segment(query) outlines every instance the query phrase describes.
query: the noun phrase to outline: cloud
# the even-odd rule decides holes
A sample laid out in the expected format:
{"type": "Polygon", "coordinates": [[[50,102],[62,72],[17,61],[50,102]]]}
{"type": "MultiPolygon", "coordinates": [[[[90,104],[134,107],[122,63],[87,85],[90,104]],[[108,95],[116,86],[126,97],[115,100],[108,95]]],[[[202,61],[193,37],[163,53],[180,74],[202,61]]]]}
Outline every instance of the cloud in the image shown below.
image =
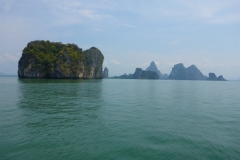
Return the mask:
{"type": "Polygon", "coordinates": [[[240,12],[234,12],[236,13],[232,13],[226,14],[220,17],[215,17],[209,20],[207,20],[207,22],[212,23],[222,24],[233,23],[240,22],[240,12]]]}
{"type": "Polygon", "coordinates": [[[101,14],[94,10],[88,9],[78,9],[63,7],[62,10],[67,11],[65,12],[71,13],[75,15],[81,16],[87,18],[94,20],[100,20],[107,17],[111,17],[108,15],[101,14]]]}
{"type": "Polygon", "coordinates": [[[16,72],[18,68],[18,62],[20,55],[21,54],[12,55],[8,53],[2,53],[4,54],[0,54],[0,72],[2,72],[8,74],[16,74],[16,72]]]}
{"type": "Polygon", "coordinates": [[[111,60],[111,63],[115,65],[120,65],[121,63],[115,60],[111,60]]]}
{"type": "Polygon", "coordinates": [[[137,28],[137,26],[128,24],[124,23],[126,24],[123,24],[123,26],[131,28],[137,28]]]}
{"type": "Polygon", "coordinates": [[[211,61],[211,60],[207,58],[203,58],[204,62],[203,60],[203,65],[201,66],[207,67],[211,67],[224,66],[220,61],[211,61]]]}
{"type": "Polygon", "coordinates": [[[171,7],[164,8],[160,10],[160,13],[165,16],[173,18],[178,18],[178,20],[183,21],[188,20],[186,21],[193,20],[193,22],[197,22],[212,23],[235,23],[240,22],[240,15],[239,8],[240,10],[240,5],[239,1],[234,0],[232,1],[216,0],[208,1],[203,0],[201,1],[195,1],[187,0],[183,1],[177,0],[176,3],[179,6],[175,8],[173,4],[171,7]]]}
{"type": "Polygon", "coordinates": [[[19,58],[19,57],[6,53],[5,53],[1,55],[0,56],[0,63],[6,63],[10,61],[13,62],[18,62],[19,58]]]}
{"type": "Polygon", "coordinates": [[[145,62],[141,65],[143,66],[147,66],[151,63],[148,62],[145,62]]]}
{"type": "Polygon", "coordinates": [[[80,2],[73,0],[69,0],[71,1],[56,1],[46,2],[46,5],[50,7],[54,17],[55,21],[59,24],[67,25],[72,24],[86,24],[84,25],[91,23],[91,21],[101,21],[112,17],[108,14],[102,9],[98,7],[97,7],[100,2],[97,2],[94,4],[90,2],[84,1],[80,2]]]}

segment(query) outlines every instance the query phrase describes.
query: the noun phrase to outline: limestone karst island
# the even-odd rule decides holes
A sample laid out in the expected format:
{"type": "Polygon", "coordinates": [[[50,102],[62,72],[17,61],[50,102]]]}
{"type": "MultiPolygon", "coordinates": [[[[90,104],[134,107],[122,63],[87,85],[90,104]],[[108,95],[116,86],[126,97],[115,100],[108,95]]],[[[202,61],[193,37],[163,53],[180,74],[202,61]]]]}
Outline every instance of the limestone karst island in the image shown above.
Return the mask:
{"type": "Polygon", "coordinates": [[[102,66],[104,57],[100,50],[94,47],[84,51],[75,44],[63,44],[59,42],[55,42],[45,41],[33,41],[27,44],[23,51],[22,56],[19,61],[18,68],[18,78],[42,78],[65,79],[91,79],[93,78],[98,79],[102,78],[102,66]]]}
{"type": "Polygon", "coordinates": [[[209,73],[209,77],[206,76],[202,74],[200,70],[194,65],[192,65],[189,67],[185,68],[183,64],[181,63],[174,65],[170,74],[171,75],[166,74],[162,74],[158,69],[154,61],[150,63],[150,66],[145,70],[140,69],[142,68],[136,68],[135,72],[132,74],[126,74],[126,73],[120,76],[116,76],[112,78],[129,79],[156,79],[167,80],[165,79],[172,80],[200,80],[219,81],[226,81],[226,78],[225,80],[221,74],[218,78],[214,73],[209,73]]]}
{"type": "MultiPolygon", "coordinates": [[[[18,78],[40,78],[63,79],[96,79],[109,78],[109,70],[105,67],[104,71],[102,70],[102,66],[104,58],[103,54],[101,52],[98,48],[94,47],[84,51],[75,44],[63,44],[60,42],[54,42],[39,40],[28,43],[24,49],[18,65],[18,78]]],[[[158,69],[154,61],[153,61],[148,68],[144,70],[140,68],[136,68],[134,74],[125,74],[120,76],[116,76],[112,78],[129,79],[158,79],[181,80],[199,80],[222,81],[226,81],[221,74],[218,78],[214,73],[209,73],[209,77],[203,75],[199,69],[195,65],[185,68],[183,64],[181,63],[174,65],[170,74],[162,74],[158,69]]]]}

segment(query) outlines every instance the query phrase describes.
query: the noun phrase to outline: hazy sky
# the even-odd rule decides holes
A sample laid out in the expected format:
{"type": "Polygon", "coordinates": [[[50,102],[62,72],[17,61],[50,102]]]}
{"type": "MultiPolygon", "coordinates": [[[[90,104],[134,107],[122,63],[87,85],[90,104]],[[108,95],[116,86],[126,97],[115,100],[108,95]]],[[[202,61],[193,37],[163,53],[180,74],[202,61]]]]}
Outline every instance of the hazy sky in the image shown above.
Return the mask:
{"type": "Polygon", "coordinates": [[[6,0],[0,0],[0,72],[11,74],[16,74],[18,62],[24,48],[29,41],[38,40],[47,40],[65,43],[74,43],[84,50],[94,46],[100,49],[105,56],[104,65],[108,67],[111,76],[120,75],[124,73],[133,73],[136,67],[146,69],[151,61],[155,61],[159,70],[163,73],[170,73],[174,64],[181,62],[187,67],[194,63],[206,76],[210,72],[215,72],[217,76],[221,74],[228,79],[232,79],[240,77],[240,0],[203,0],[199,1],[191,0],[122,0],[118,1],[110,0],[6,0]]]}

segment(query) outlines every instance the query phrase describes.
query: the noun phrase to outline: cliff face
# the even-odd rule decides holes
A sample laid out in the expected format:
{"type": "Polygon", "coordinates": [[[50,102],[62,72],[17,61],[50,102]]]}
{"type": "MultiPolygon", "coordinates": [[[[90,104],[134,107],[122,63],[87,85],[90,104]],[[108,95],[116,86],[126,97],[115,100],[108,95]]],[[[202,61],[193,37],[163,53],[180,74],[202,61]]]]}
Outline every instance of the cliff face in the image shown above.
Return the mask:
{"type": "Polygon", "coordinates": [[[215,81],[217,81],[217,75],[216,77],[215,73],[209,73],[209,77],[208,80],[215,81]]]}
{"type": "Polygon", "coordinates": [[[175,66],[173,67],[171,72],[168,78],[170,79],[181,80],[187,80],[188,78],[188,72],[187,70],[182,63],[178,63],[180,64],[173,65],[175,66]]]}
{"type": "Polygon", "coordinates": [[[188,79],[191,80],[205,80],[206,79],[199,69],[194,65],[191,65],[191,66],[187,68],[188,73],[189,77],[188,79]]]}
{"type": "Polygon", "coordinates": [[[83,52],[86,62],[87,68],[86,67],[87,72],[86,75],[87,78],[102,78],[102,66],[104,58],[100,50],[94,47],[91,47],[91,48],[83,52]]]}
{"type": "Polygon", "coordinates": [[[21,57],[18,64],[18,74],[19,78],[79,78],[102,78],[102,65],[104,57],[99,49],[93,47],[83,52],[77,45],[73,44],[63,44],[58,42],[40,41],[31,41],[24,49],[21,57]]]}
{"type": "Polygon", "coordinates": [[[108,72],[108,68],[106,67],[105,66],[103,73],[103,78],[108,78],[109,76],[108,72]]]}
{"type": "Polygon", "coordinates": [[[181,63],[174,65],[174,67],[173,67],[171,72],[168,78],[170,79],[181,80],[204,80],[206,79],[199,69],[194,65],[189,66],[191,67],[185,68],[184,65],[181,63]]]}

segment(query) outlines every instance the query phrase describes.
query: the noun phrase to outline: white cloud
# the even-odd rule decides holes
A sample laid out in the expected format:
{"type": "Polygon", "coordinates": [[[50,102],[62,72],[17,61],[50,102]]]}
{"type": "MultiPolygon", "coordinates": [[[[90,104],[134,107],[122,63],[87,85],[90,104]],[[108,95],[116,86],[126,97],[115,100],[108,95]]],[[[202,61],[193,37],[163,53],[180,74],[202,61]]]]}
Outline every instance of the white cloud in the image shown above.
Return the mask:
{"type": "Polygon", "coordinates": [[[236,13],[232,13],[226,14],[220,17],[215,17],[209,20],[206,21],[210,23],[215,23],[222,24],[231,23],[240,22],[240,12],[234,12],[236,13]]]}
{"type": "Polygon", "coordinates": [[[111,60],[111,63],[115,65],[120,65],[121,63],[115,60],[111,60]]]}
{"type": "Polygon", "coordinates": [[[124,23],[126,24],[123,24],[123,26],[131,28],[137,28],[137,26],[128,24],[124,23]]]}
{"type": "Polygon", "coordinates": [[[151,63],[148,62],[146,62],[142,64],[142,66],[146,66],[145,67],[149,65],[151,63]]]}
{"type": "Polygon", "coordinates": [[[17,73],[18,65],[18,61],[20,57],[20,54],[18,54],[12,55],[8,53],[3,53],[5,54],[0,54],[0,72],[2,72],[8,74],[15,74],[17,73]]]}
{"type": "Polygon", "coordinates": [[[240,11],[239,13],[240,5],[240,1],[235,0],[227,1],[223,0],[219,0],[205,1],[206,0],[198,1],[187,0],[183,1],[177,0],[178,7],[176,7],[176,8],[172,6],[168,8],[164,8],[159,12],[163,15],[174,18],[178,18],[178,20],[198,20],[198,22],[205,22],[210,23],[208,22],[215,23],[235,23],[240,22],[240,11]]]}
{"type": "Polygon", "coordinates": [[[85,1],[80,2],[73,0],[69,0],[71,1],[56,1],[46,2],[46,5],[51,6],[51,9],[54,16],[54,21],[59,24],[65,25],[76,24],[86,24],[92,21],[100,21],[111,17],[110,15],[105,13],[101,8],[97,7],[100,2],[95,2],[97,3],[93,5],[93,3],[85,1]]]}
{"type": "Polygon", "coordinates": [[[75,15],[81,16],[91,19],[96,20],[100,20],[107,17],[111,17],[108,15],[101,14],[94,10],[88,9],[78,9],[63,7],[62,9],[67,12],[71,13],[75,15]]]}
{"type": "Polygon", "coordinates": [[[10,61],[14,62],[18,62],[19,58],[19,57],[6,53],[5,53],[1,55],[0,56],[0,63],[6,63],[10,61]]]}
{"type": "Polygon", "coordinates": [[[205,61],[203,62],[202,66],[207,67],[214,67],[223,66],[222,62],[218,61],[213,61],[207,58],[202,59],[205,61]]]}

